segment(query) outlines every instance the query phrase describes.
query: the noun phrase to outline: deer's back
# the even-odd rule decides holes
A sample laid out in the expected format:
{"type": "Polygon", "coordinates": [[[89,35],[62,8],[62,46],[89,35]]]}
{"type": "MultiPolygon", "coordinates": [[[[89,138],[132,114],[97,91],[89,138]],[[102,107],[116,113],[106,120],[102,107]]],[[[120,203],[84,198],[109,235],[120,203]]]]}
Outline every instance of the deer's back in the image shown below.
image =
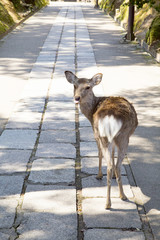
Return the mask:
{"type": "Polygon", "coordinates": [[[115,118],[122,121],[123,122],[123,126],[124,128],[129,127],[133,129],[133,132],[137,125],[138,123],[137,116],[136,112],[132,104],[122,97],[108,97],[106,98],[101,100],[101,98],[99,98],[99,100],[100,104],[98,105],[93,117],[93,120],[96,124],[97,120],[98,119],[103,118],[108,115],[109,116],[114,116],[114,118],[115,118]]]}

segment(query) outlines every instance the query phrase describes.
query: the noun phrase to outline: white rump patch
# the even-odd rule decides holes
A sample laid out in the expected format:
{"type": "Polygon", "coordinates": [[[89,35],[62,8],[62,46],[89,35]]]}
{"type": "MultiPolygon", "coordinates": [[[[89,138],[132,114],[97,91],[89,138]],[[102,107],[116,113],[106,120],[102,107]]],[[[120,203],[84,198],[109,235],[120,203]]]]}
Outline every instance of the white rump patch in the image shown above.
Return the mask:
{"type": "Polygon", "coordinates": [[[99,132],[101,137],[107,137],[109,142],[112,142],[113,139],[117,134],[121,128],[122,126],[122,121],[117,119],[112,115],[111,116],[107,116],[101,119],[99,119],[98,126],[99,132]]]}

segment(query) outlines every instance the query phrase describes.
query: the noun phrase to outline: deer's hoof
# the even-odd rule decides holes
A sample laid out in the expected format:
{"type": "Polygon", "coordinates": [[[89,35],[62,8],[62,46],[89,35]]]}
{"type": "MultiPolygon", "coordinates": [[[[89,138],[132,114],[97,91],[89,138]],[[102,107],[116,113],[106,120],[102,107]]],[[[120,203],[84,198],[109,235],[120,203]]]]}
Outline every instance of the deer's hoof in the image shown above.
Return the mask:
{"type": "Polygon", "coordinates": [[[105,209],[110,209],[111,207],[111,203],[109,202],[110,203],[106,203],[106,205],[105,209]]]}
{"type": "Polygon", "coordinates": [[[96,177],[97,180],[102,180],[103,176],[103,174],[98,174],[96,177]]]}
{"type": "Polygon", "coordinates": [[[123,200],[127,200],[127,198],[125,194],[121,195],[120,194],[120,199],[123,200]]]}

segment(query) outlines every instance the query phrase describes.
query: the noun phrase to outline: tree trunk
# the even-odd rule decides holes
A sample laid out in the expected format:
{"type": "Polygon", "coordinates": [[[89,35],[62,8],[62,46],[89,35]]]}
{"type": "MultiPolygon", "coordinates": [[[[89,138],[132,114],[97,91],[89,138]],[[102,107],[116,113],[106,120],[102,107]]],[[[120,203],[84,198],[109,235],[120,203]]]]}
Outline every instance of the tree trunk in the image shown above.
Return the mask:
{"type": "Polygon", "coordinates": [[[96,2],[94,8],[99,8],[98,1],[99,0],[96,0],[96,2]]]}
{"type": "Polygon", "coordinates": [[[134,4],[132,0],[130,0],[129,6],[129,10],[128,25],[127,40],[130,40],[131,41],[135,39],[134,32],[133,34],[134,20],[134,4]]]}

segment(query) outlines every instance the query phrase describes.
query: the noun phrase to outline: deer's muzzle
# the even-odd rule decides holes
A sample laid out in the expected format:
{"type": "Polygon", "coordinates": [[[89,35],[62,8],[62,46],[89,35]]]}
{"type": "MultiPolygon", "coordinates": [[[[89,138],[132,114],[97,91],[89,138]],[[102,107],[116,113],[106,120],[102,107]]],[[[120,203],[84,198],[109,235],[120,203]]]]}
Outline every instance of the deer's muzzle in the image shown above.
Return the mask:
{"type": "Polygon", "coordinates": [[[79,96],[75,96],[74,102],[77,104],[80,102],[80,97],[79,96]]]}

